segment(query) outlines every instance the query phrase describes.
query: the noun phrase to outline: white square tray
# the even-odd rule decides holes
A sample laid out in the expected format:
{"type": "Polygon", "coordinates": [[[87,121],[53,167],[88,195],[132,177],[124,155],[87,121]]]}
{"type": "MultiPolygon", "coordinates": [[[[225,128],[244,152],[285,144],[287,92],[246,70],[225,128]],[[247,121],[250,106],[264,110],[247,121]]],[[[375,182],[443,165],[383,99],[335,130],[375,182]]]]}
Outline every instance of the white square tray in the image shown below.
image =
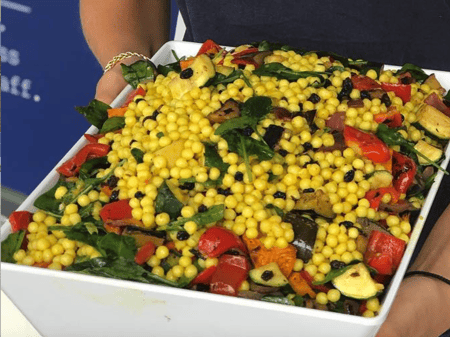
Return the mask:
{"type": "MultiPolygon", "coordinates": [[[[389,287],[382,304],[382,309],[377,317],[367,318],[226,296],[173,288],[51,270],[5,263],[1,263],[2,289],[41,334],[46,337],[75,336],[118,337],[161,336],[231,336],[262,337],[266,336],[363,337],[374,336],[386,318],[414,250],[443,175],[439,172],[427,198],[413,231],[401,264],[389,287]]],[[[39,185],[17,210],[35,211],[33,204],[35,199],[54,185],[59,176],[55,169],[72,156],[88,142],[82,137],[39,185]]],[[[156,64],[166,64],[175,61],[172,50],[180,56],[197,54],[200,44],[172,41],[165,44],[151,59],[156,64]]],[[[437,78],[445,88],[450,88],[450,72],[426,70],[428,74],[435,73],[437,78]]],[[[128,85],[112,104],[113,108],[120,106],[132,88],[128,85]]],[[[7,221],[1,228],[1,241],[10,233],[10,225],[7,221]]],[[[450,158],[450,150],[447,146],[445,160],[441,166],[446,167],[450,158]]],[[[86,133],[96,133],[97,129],[91,126],[86,133]]]]}

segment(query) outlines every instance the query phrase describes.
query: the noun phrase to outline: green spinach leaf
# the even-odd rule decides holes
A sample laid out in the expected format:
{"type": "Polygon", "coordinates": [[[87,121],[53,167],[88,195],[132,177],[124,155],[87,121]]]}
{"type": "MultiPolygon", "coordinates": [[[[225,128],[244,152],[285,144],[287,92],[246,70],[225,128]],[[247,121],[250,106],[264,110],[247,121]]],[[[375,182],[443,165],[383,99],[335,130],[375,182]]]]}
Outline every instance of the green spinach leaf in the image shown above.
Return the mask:
{"type": "Polygon", "coordinates": [[[281,304],[295,306],[295,302],[287,297],[270,295],[267,295],[263,297],[262,296],[261,301],[263,301],[268,302],[281,304]]]}
{"type": "Polygon", "coordinates": [[[176,71],[174,72],[180,73],[181,71],[180,63],[178,61],[176,62],[165,65],[158,65],[157,69],[159,73],[165,76],[166,76],[172,71],[176,71]]]}
{"type": "Polygon", "coordinates": [[[197,224],[198,228],[200,228],[212,223],[217,222],[223,219],[225,209],[224,205],[215,205],[208,209],[207,211],[200,213],[188,218],[183,218],[173,221],[165,226],[159,226],[156,230],[175,231],[179,231],[184,230],[183,224],[189,221],[193,221],[197,224]]]}
{"type": "Polygon", "coordinates": [[[87,179],[97,174],[100,169],[106,169],[110,167],[110,163],[108,161],[107,156],[103,156],[105,157],[100,157],[92,159],[87,161],[80,167],[79,176],[82,179],[87,179]]]}
{"type": "Polygon", "coordinates": [[[121,63],[122,74],[126,82],[130,84],[134,88],[136,89],[139,83],[152,80],[156,77],[156,73],[157,71],[155,65],[151,61],[147,60],[139,60],[129,66],[121,63]]]}
{"type": "Polygon", "coordinates": [[[101,129],[104,122],[108,119],[108,115],[107,110],[111,108],[110,106],[98,100],[94,99],[95,100],[90,101],[88,106],[84,107],[75,107],[75,109],[87,119],[89,123],[95,126],[99,129],[101,129]]]}
{"type": "Polygon", "coordinates": [[[316,77],[320,80],[315,84],[311,86],[320,87],[325,84],[325,78],[322,76],[327,74],[325,72],[303,71],[295,71],[287,67],[280,63],[275,62],[273,63],[265,64],[261,66],[257,69],[253,71],[254,74],[260,76],[266,76],[275,77],[278,79],[285,79],[289,81],[296,81],[301,78],[316,77]]]}
{"type": "Polygon", "coordinates": [[[228,169],[230,165],[226,163],[224,163],[222,158],[218,153],[215,145],[210,143],[204,143],[205,150],[204,154],[205,158],[205,166],[210,167],[210,168],[214,167],[218,168],[221,172],[227,172],[228,169]]]}
{"type": "Polygon", "coordinates": [[[313,281],[312,284],[315,285],[321,285],[327,283],[331,281],[335,278],[343,274],[354,265],[350,264],[340,269],[331,269],[331,270],[325,277],[322,281],[313,281]]]}
{"type": "Polygon", "coordinates": [[[416,79],[419,83],[423,83],[428,77],[430,75],[428,75],[419,67],[415,65],[410,63],[407,63],[402,66],[402,68],[397,71],[397,74],[402,74],[408,72],[410,73],[412,77],[416,79]]]}
{"type": "Polygon", "coordinates": [[[16,263],[16,262],[13,257],[16,252],[20,249],[25,236],[26,231],[22,230],[12,233],[1,243],[1,261],[4,262],[12,263],[16,263]]]}
{"type": "Polygon", "coordinates": [[[104,134],[114,131],[119,130],[125,127],[125,117],[119,116],[115,117],[112,117],[107,119],[104,123],[99,133],[104,134]]]}
{"type": "Polygon", "coordinates": [[[170,219],[174,220],[181,214],[181,210],[184,205],[176,197],[165,180],[158,190],[158,193],[155,200],[155,211],[158,215],[158,213],[166,213],[170,215],[170,219]]]}
{"type": "Polygon", "coordinates": [[[131,153],[135,159],[136,159],[137,163],[143,163],[143,159],[144,153],[143,151],[137,148],[133,148],[131,151],[131,153]]]}
{"type": "Polygon", "coordinates": [[[49,214],[59,218],[62,216],[63,209],[60,209],[62,200],[55,198],[55,193],[57,189],[61,186],[65,186],[69,191],[73,189],[76,184],[73,182],[66,182],[62,180],[59,180],[56,185],[45,193],[41,195],[35,200],[34,205],[37,208],[44,211],[49,214]]]}

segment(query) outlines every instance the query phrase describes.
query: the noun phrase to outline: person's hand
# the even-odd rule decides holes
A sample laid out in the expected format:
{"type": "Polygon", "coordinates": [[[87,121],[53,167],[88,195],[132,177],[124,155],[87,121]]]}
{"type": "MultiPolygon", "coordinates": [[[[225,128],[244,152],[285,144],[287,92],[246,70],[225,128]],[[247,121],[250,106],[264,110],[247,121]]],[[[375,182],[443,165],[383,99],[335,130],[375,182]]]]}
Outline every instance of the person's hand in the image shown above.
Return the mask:
{"type": "Polygon", "coordinates": [[[111,69],[104,73],[100,79],[97,85],[95,97],[98,100],[110,105],[115,98],[117,97],[127,84],[123,77],[121,68],[120,64],[122,63],[128,65],[129,65],[141,59],[142,58],[136,57],[131,57],[125,59],[118,63],[111,69]]]}

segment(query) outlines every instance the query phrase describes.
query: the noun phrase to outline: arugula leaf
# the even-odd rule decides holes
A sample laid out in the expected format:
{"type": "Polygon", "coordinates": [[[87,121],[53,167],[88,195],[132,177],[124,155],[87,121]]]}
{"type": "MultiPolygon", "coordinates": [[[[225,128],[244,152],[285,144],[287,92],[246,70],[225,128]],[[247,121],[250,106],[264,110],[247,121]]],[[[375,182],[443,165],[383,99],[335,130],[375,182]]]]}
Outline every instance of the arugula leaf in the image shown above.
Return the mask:
{"type": "Polygon", "coordinates": [[[181,210],[184,205],[179,201],[170,188],[165,180],[158,189],[158,193],[156,197],[154,205],[156,213],[165,213],[169,214],[171,220],[176,219],[181,214],[181,210]]]}
{"type": "Polygon", "coordinates": [[[284,218],[285,213],[284,212],[282,209],[272,204],[269,204],[265,206],[267,207],[265,208],[269,209],[273,209],[277,215],[281,217],[282,218],[284,218]]]}
{"type": "Polygon", "coordinates": [[[144,153],[143,151],[137,148],[133,148],[131,151],[131,153],[135,159],[136,159],[137,163],[143,163],[143,159],[144,153]]]}
{"type": "Polygon", "coordinates": [[[260,161],[263,161],[272,159],[275,153],[263,140],[258,140],[251,137],[244,136],[237,131],[232,131],[227,133],[221,136],[227,141],[230,152],[238,153],[242,157],[257,156],[260,161]]]}
{"type": "Polygon", "coordinates": [[[62,180],[59,180],[56,185],[45,193],[39,196],[35,201],[33,205],[37,208],[44,211],[49,214],[59,218],[62,216],[62,211],[63,211],[60,207],[62,200],[55,199],[55,193],[57,189],[61,186],[65,186],[69,191],[73,189],[76,184],[73,182],[66,182],[62,180]]]}
{"type": "Polygon", "coordinates": [[[26,231],[25,230],[21,230],[16,232],[9,235],[8,236],[1,244],[1,261],[4,262],[12,263],[16,263],[15,259],[14,261],[13,255],[20,249],[25,236],[26,231]]]}
{"type": "Polygon", "coordinates": [[[81,114],[87,119],[89,123],[95,126],[99,129],[101,129],[104,122],[108,119],[108,115],[107,110],[111,108],[110,106],[95,99],[89,102],[88,106],[84,107],[79,106],[74,109],[81,114]]]}
{"type": "Polygon", "coordinates": [[[413,78],[414,78],[420,83],[424,82],[429,76],[419,67],[415,65],[410,63],[407,63],[402,66],[402,68],[397,71],[397,74],[402,74],[408,72],[409,72],[413,78]]]}
{"type": "Polygon", "coordinates": [[[140,82],[149,81],[154,79],[156,75],[156,67],[151,61],[147,60],[139,60],[129,66],[121,63],[122,74],[126,82],[130,84],[135,90],[140,82]]]}
{"type": "Polygon", "coordinates": [[[220,179],[214,180],[209,179],[205,182],[197,182],[194,177],[190,177],[192,178],[183,178],[178,180],[179,184],[182,185],[186,183],[197,183],[202,185],[207,188],[211,187],[215,187],[221,185],[222,181],[220,177],[218,178],[220,179]]]}
{"type": "Polygon", "coordinates": [[[172,71],[176,71],[174,72],[180,73],[181,71],[180,63],[178,61],[176,62],[165,65],[158,65],[157,69],[159,73],[165,76],[166,76],[172,71]]]}
{"type": "Polygon", "coordinates": [[[275,77],[278,79],[285,79],[289,81],[297,81],[299,78],[316,77],[320,80],[317,82],[312,86],[319,87],[325,85],[325,78],[322,76],[327,74],[325,72],[303,71],[295,71],[287,67],[280,63],[274,62],[275,63],[264,64],[257,69],[253,71],[254,74],[260,76],[266,76],[275,77]]]}
{"type": "Polygon", "coordinates": [[[226,163],[224,163],[222,158],[218,153],[215,145],[213,144],[204,142],[205,152],[204,151],[205,161],[205,166],[210,167],[210,168],[214,167],[218,168],[221,172],[227,172],[228,169],[230,165],[226,163]]]}
{"type": "Polygon", "coordinates": [[[100,157],[92,159],[87,161],[81,166],[79,171],[79,175],[81,179],[87,179],[97,174],[100,169],[105,169],[110,167],[110,163],[108,161],[107,156],[103,156],[105,157],[100,157]]]}
{"type": "Polygon", "coordinates": [[[250,83],[246,77],[245,76],[242,70],[238,69],[236,69],[226,77],[224,74],[218,73],[205,84],[204,87],[215,86],[219,85],[220,84],[224,84],[231,83],[240,78],[242,78],[246,82],[247,86],[252,87],[250,83]]]}
{"type": "Polygon", "coordinates": [[[74,272],[88,275],[92,275],[124,280],[128,280],[151,284],[157,284],[175,287],[179,287],[177,282],[167,280],[159,276],[149,272],[145,269],[135,263],[123,258],[118,258],[110,259],[112,258],[99,257],[84,262],[76,263],[66,268],[66,271],[74,272]]]}
{"type": "Polygon", "coordinates": [[[312,284],[315,285],[321,285],[329,282],[335,278],[343,274],[354,265],[350,264],[340,269],[331,269],[331,270],[325,277],[322,281],[313,281],[312,284]]]}
{"type": "Polygon", "coordinates": [[[156,230],[169,231],[179,231],[184,230],[183,224],[189,221],[193,221],[197,224],[198,228],[204,227],[208,224],[212,223],[217,222],[223,219],[225,209],[224,205],[215,205],[208,209],[207,211],[200,213],[188,218],[183,218],[171,222],[165,226],[159,226],[156,230]]]}
{"type": "Polygon", "coordinates": [[[121,129],[125,127],[125,117],[119,116],[115,116],[117,117],[112,117],[107,119],[104,123],[99,133],[104,134],[121,129]]]}

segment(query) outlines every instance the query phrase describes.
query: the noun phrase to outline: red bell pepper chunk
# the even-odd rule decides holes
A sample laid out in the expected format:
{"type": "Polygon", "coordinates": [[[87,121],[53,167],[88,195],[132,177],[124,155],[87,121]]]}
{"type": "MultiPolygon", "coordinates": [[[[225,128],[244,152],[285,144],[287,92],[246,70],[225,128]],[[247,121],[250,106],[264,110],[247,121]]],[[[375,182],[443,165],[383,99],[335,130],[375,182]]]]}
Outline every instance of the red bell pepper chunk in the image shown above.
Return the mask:
{"type": "Polygon", "coordinates": [[[101,134],[92,135],[90,134],[84,134],[84,136],[89,143],[94,144],[98,143],[98,140],[103,137],[105,136],[101,134]]]}
{"type": "Polygon", "coordinates": [[[401,98],[404,104],[410,101],[411,97],[411,85],[407,84],[399,84],[385,83],[381,83],[381,88],[386,91],[393,91],[396,96],[401,98]]]}
{"type": "Polygon", "coordinates": [[[364,75],[352,75],[351,78],[352,85],[354,89],[356,89],[360,91],[368,91],[378,89],[382,88],[381,87],[381,85],[377,82],[369,77],[364,75]]]}
{"type": "Polygon", "coordinates": [[[200,48],[200,49],[197,54],[197,56],[204,54],[215,54],[219,52],[222,48],[216,43],[213,40],[209,39],[205,41],[200,48]]]}
{"type": "Polygon", "coordinates": [[[235,58],[240,58],[246,55],[254,53],[258,53],[259,52],[258,48],[254,47],[250,47],[252,48],[248,48],[240,52],[234,53],[231,55],[235,58]]]}
{"type": "Polygon", "coordinates": [[[203,233],[199,240],[198,247],[200,252],[205,255],[211,258],[217,257],[221,255],[227,251],[233,248],[237,248],[244,252],[247,252],[246,247],[238,236],[231,231],[221,227],[211,227],[203,233]]]}
{"type": "Polygon", "coordinates": [[[402,126],[403,120],[402,121],[402,116],[398,111],[394,110],[388,112],[375,114],[374,117],[375,122],[379,123],[383,123],[387,125],[388,127],[393,128],[399,127],[402,126]]]}
{"type": "Polygon", "coordinates": [[[375,163],[384,163],[388,161],[391,157],[390,153],[389,148],[386,144],[373,134],[363,132],[355,128],[346,125],[344,128],[344,137],[346,146],[353,148],[357,153],[364,156],[369,159],[375,163]]]}
{"type": "Polygon", "coordinates": [[[156,247],[154,243],[150,241],[143,246],[142,247],[141,246],[135,256],[135,262],[140,265],[144,264],[155,252],[156,251],[156,247]]]}
{"type": "Polygon", "coordinates": [[[443,113],[447,116],[450,117],[450,107],[449,107],[441,100],[437,94],[433,92],[433,93],[428,96],[424,101],[424,103],[430,105],[443,113]]]}
{"type": "Polygon", "coordinates": [[[126,101],[125,102],[122,106],[122,107],[126,107],[133,101],[135,97],[139,95],[144,96],[145,96],[146,92],[145,88],[139,87],[138,88],[130,92],[129,96],[128,96],[126,101]]]}
{"type": "Polygon", "coordinates": [[[200,284],[208,284],[208,286],[211,282],[212,277],[216,271],[217,270],[217,266],[214,265],[204,270],[196,276],[196,277],[191,283],[191,285],[200,284]]]}
{"type": "Polygon", "coordinates": [[[67,177],[75,176],[79,171],[82,165],[87,161],[91,159],[106,156],[110,149],[110,145],[95,143],[91,143],[84,146],[75,156],[68,160],[60,166],[57,170],[59,173],[67,177]]]}
{"type": "Polygon", "coordinates": [[[382,199],[385,194],[391,194],[391,203],[394,204],[399,200],[400,196],[400,194],[395,188],[391,187],[386,187],[368,191],[365,196],[365,198],[369,201],[370,205],[370,209],[371,208],[378,210],[379,207],[382,199]]]}
{"type": "Polygon", "coordinates": [[[248,273],[251,267],[250,264],[245,256],[224,254],[219,259],[216,272],[213,275],[211,279],[210,289],[211,293],[227,295],[232,296],[236,296],[243,281],[247,279],[248,273]]]}
{"type": "Polygon", "coordinates": [[[314,279],[313,278],[306,270],[302,270],[301,272],[300,270],[300,276],[308,283],[311,288],[317,291],[327,293],[330,289],[331,288],[324,285],[314,285],[313,283],[314,279]]]}
{"type": "Polygon", "coordinates": [[[32,220],[33,214],[27,211],[15,211],[9,216],[9,220],[11,227],[12,233],[22,230],[27,230],[29,223],[33,221],[32,220]]]}
{"type": "Polygon", "coordinates": [[[380,274],[387,275],[392,275],[397,269],[400,264],[406,245],[405,241],[388,234],[375,230],[373,230],[370,235],[367,246],[366,252],[364,256],[365,262],[371,267],[377,270],[380,274]]]}
{"type": "Polygon", "coordinates": [[[407,156],[393,150],[392,160],[393,159],[392,163],[393,185],[396,190],[400,193],[406,193],[409,188],[413,183],[415,175],[417,170],[417,166],[413,159],[407,156]]]}
{"type": "Polygon", "coordinates": [[[109,220],[114,220],[129,219],[133,218],[132,215],[132,208],[129,204],[129,199],[124,199],[107,204],[100,210],[99,214],[105,224],[109,220]]]}

